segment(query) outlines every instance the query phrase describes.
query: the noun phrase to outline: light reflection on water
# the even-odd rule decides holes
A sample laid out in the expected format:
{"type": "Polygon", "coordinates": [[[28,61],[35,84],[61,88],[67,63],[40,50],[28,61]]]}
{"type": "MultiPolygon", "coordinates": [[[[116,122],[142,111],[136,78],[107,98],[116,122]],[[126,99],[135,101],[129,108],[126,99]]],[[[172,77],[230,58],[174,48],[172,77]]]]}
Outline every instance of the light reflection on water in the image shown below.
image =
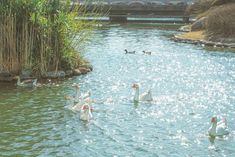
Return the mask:
{"type": "Polygon", "coordinates": [[[169,39],[175,30],[153,29],[153,26],[134,26],[124,25],[119,27],[112,27],[101,30],[97,30],[95,38],[86,46],[84,55],[91,61],[94,67],[94,71],[84,76],[63,82],[58,82],[58,86],[54,85],[44,87],[33,90],[10,87],[0,89],[0,156],[8,155],[23,156],[161,156],[235,156],[234,121],[235,110],[234,106],[235,100],[235,54],[228,52],[208,51],[198,46],[179,43],[175,43],[169,39]],[[96,102],[94,106],[95,110],[93,114],[94,118],[90,123],[80,122],[79,114],[68,110],[66,102],[62,99],[64,95],[71,95],[75,92],[71,85],[75,82],[80,82],[82,91],[90,90],[96,102]],[[227,138],[210,141],[206,135],[209,124],[210,116],[217,115],[226,116],[231,133],[227,138]],[[141,83],[141,92],[151,88],[155,100],[151,103],[144,103],[134,104],[131,99],[133,93],[130,86],[135,82],[141,83]],[[124,49],[138,51],[135,55],[124,55],[124,49]],[[151,56],[142,54],[143,50],[154,52],[151,56]]]}

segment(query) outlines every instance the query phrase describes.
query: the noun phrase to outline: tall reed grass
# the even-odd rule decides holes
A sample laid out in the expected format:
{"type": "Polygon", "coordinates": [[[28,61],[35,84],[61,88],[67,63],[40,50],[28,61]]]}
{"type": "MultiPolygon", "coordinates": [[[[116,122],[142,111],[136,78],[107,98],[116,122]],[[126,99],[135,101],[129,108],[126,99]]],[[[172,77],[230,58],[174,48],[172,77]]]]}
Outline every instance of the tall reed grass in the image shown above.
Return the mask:
{"type": "Polygon", "coordinates": [[[71,8],[70,0],[0,0],[0,72],[10,72],[16,74],[20,73],[21,70],[26,69],[32,69],[36,75],[40,76],[44,75],[47,71],[73,68],[79,65],[83,60],[80,54],[74,47],[75,42],[77,46],[84,41],[91,29],[91,25],[86,22],[75,20],[75,16],[79,16],[78,12],[81,14],[83,8],[78,6],[71,8]],[[78,35],[79,37],[79,42],[74,41],[78,35]]]}

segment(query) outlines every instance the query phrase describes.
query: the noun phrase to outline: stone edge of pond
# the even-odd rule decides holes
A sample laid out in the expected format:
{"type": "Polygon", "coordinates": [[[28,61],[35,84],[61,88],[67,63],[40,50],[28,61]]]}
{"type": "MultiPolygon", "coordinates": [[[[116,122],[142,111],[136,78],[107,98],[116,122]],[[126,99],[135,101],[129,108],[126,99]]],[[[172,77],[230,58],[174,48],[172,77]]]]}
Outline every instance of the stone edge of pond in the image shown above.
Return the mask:
{"type": "Polygon", "coordinates": [[[199,43],[199,45],[208,46],[216,47],[225,48],[229,48],[234,49],[235,47],[235,43],[229,43],[215,42],[202,39],[203,40],[193,39],[182,38],[177,35],[173,35],[175,36],[171,38],[176,42],[186,43],[198,45],[199,43]]]}
{"type": "MultiPolygon", "coordinates": [[[[48,79],[59,80],[66,78],[71,78],[69,77],[84,75],[92,71],[93,71],[93,66],[89,64],[85,64],[87,65],[80,65],[79,67],[69,70],[62,71],[64,70],[52,71],[47,72],[38,80],[44,80],[48,79]]],[[[13,74],[8,72],[0,72],[0,82],[10,82],[8,83],[14,82],[16,81],[15,76],[17,76],[13,74]]],[[[20,76],[22,80],[26,79],[37,78],[33,76],[32,76],[26,71],[25,71],[21,73],[20,76]]]]}

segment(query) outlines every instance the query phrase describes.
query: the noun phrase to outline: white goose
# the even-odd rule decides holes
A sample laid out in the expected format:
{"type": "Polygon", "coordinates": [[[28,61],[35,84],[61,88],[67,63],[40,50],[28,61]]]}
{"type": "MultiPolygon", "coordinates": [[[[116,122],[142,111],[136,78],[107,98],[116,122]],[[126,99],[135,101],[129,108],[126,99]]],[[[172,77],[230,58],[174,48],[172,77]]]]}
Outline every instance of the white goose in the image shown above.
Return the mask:
{"type": "Polygon", "coordinates": [[[139,94],[139,85],[137,84],[133,84],[132,88],[134,88],[135,92],[134,98],[134,102],[145,101],[153,101],[151,90],[149,90],[146,92],[140,95],[139,94]]]}
{"type": "Polygon", "coordinates": [[[74,103],[78,103],[81,96],[80,88],[79,84],[75,84],[71,86],[75,87],[75,94],[74,99],[74,103]]]}
{"type": "Polygon", "coordinates": [[[82,101],[87,98],[89,98],[91,94],[89,90],[87,93],[83,94],[81,94],[80,89],[80,85],[78,84],[74,84],[76,85],[72,85],[75,87],[75,91],[76,93],[74,98],[74,102],[77,103],[81,102],[82,101]]]}
{"type": "Polygon", "coordinates": [[[226,118],[224,118],[219,122],[217,122],[217,118],[216,116],[211,118],[211,123],[212,123],[210,128],[209,128],[208,132],[211,137],[221,136],[228,135],[229,133],[228,129],[227,128],[227,122],[226,118]]]}
{"type": "Polygon", "coordinates": [[[80,89],[80,88],[79,84],[75,84],[71,86],[75,87],[75,96],[74,97],[68,96],[64,96],[65,100],[73,100],[75,104],[76,103],[80,102],[80,99],[83,99],[81,98],[85,99],[89,97],[90,97],[91,94],[89,90],[87,93],[83,94],[81,94],[80,89]]]}
{"type": "Polygon", "coordinates": [[[80,113],[80,119],[84,121],[91,121],[89,120],[93,117],[91,112],[92,110],[91,106],[90,105],[90,100],[89,103],[82,105],[80,113]]]}
{"type": "Polygon", "coordinates": [[[80,111],[83,105],[87,104],[88,102],[92,102],[91,101],[90,97],[88,97],[84,99],[82,98],[79,99],[81,100],[70,108],[74,111],[80,111]]]}
{"type": "Polygon", "coordinates": [[[70,105],[70,109],[74,111],[80,111],[82,106],[83,105],[87,102],[90,101],[90,96],[91,94],[89,90],[87,93],[81,95],[80,88],[79,84],[75,84],[71,86],[75,87],[75,92],[76,92],[74,97],[70,96],[64,96],[64,99],[67,100],[67,101],[70,105]]]}

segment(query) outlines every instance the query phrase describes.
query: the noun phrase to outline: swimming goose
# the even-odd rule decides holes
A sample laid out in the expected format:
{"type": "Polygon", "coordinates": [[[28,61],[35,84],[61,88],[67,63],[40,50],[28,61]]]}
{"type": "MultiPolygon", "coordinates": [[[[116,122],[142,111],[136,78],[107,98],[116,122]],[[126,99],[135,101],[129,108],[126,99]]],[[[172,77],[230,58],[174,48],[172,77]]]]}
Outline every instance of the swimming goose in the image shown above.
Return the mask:
{"type": "Polygon", "coordinates": [[[74,101],[75,103],[79,102],[80,96],[81,98],[80,85],[79,84],[75,84],[71,86],[75,87],[75,92],[74,101]]]}
{"type": "Polygon", "coordinates": [[[211,126],[208,131],[208,132],[211,137],[221,136],[228,135],[229,133],[228,129],[227,128],[227,122],[226,118],[224,118],[219,122],[217,122],[217,117],[215,116],[211,118],[211,126]]]}
{"type": "Polygon", "coordinates": [[[144,101],[152,101],[153,100],[151,90],[149,90],[141,95],[139,95],[139,85],[137,84],[133,84],[132,88],[135,90],[134,100],[135,102],[144,101]]]}
{"type": "Polygon", "coordinates": [[[89,90],[87,93],[81,95],[80,88],[79,84],[75,84],[71,86],[75,87],[75,96],[71,97],[73,96],[64,96],[64,99],[68,101],[67,102],[69,105],[71,110],[76,111],[80,111],[82,105],[83,105],[90,100],[90,99],[91,94],[89,90]]]}
{"type": "Polygon", "coordinates": [[[90,101],[93,102],[90,97],[84,98],[86,99],[81,98],[80,97],[79,102],[75,102],[75,101],[74,97],[70,96],[66,96],[68,95],[64,96],[64,98],[66,101],[66,103],[70,110],[71,109],[73,111],[80,111],[82,106],[90,101]]]}
{"type": "Polygon", "coordinates": [[[90,91],[89,91],[85,93],[81,94],[80,87],[80,85],[78,84],[76,84],[71,86],[75,87],[75,93],[74,102],[77,103],[81,101],[83,98],[83,100],[89,97],[90,97],[91,94],[90,91]]]}
{"type": "Polygon", "coordinates": [[[37,79],[29,79],[21,81],[19,76],[14,77],[17,79],[17,86],[26,87],[36,87],[37,85],[37,79]]]}
{"type": "Polygon", "coordinates": [[[144,54],[152,55],[150,54],[153,52],[149,51],[143,51],[144,54]]]}
{"type": "Polygon", "coordinates": [[[137,52],[133,51],[128,51],[127,49],[123,50],[125,51],[125,54],[135,54],[137,52]]]}
{"type": "Polygon", "coordinates": [[[88,97],[84,99],[81,98],[79,102],[78,103],[74,103],[76,104],[72,106],[71,109],[74,111],[80,111],[82,106],[93,101],[90,99],[92,98],[88,97]]]}
{"type": "Polygon", "coordinates": [[[83,105],[82,105],[80,113],[80,119],[84,121],[90,121],[90,120],[93,116],[92,117],[90,102],[87,103],[83,105]]]}

